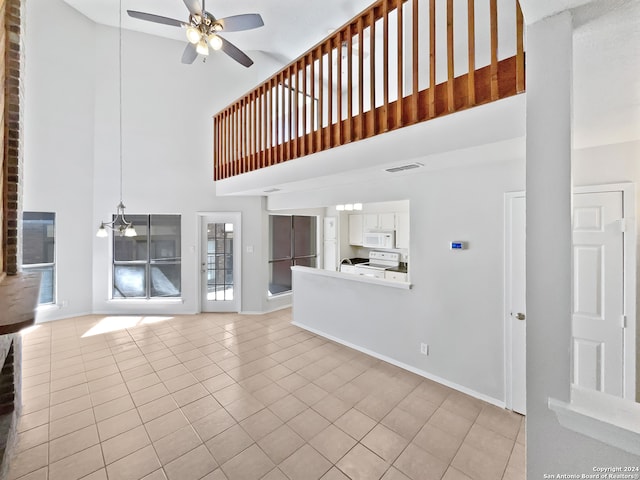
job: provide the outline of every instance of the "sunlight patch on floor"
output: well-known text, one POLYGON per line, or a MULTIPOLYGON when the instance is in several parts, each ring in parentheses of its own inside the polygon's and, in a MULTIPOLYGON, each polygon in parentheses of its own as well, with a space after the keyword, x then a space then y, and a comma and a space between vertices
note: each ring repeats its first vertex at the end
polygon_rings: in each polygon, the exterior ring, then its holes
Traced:
POLYGON ((135 327, 138 325, 152 324, 172 319, 175 317, 159 316, 109 316, 104 318, 82 335, 82 338, 123 330, 135 327))

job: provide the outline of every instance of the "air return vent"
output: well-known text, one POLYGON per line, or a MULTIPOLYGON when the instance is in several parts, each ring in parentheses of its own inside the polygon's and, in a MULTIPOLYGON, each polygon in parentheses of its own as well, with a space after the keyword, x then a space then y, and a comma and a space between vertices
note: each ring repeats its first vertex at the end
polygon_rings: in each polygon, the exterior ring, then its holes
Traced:
POLYGON ((410 170, 418 168, 425 166, 424 165, 420 163, 411 163, 404 165, 385 169, 385 171, 391 173, 395 173, 403 171, 410 170))

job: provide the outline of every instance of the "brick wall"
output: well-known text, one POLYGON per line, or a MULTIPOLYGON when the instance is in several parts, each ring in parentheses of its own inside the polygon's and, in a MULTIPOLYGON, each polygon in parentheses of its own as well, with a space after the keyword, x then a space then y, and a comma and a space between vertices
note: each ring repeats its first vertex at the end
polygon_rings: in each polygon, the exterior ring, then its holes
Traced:
POLYGON ((5 100, 5 64, 6 40, 7 36, 5 26, 6 0, 0 0, 0 137, 0 167, 0 196, 2 199, 0 206, 0 282, 4 276, 6 262, 5 229, 5 225, 4 221, 6 208, 5 187, 4 181, 5 177, 4 143, 5 133, 5 116, 4 112, 5 100))
POLYGON ((9 275, 17 273, 21 264, 19 234, 21 219, 21 204, 22 192, 21 177, 23 169, 22 144, 22 113, 23 95, 21 79, 23 60, 22 35, 22 0, 0 0, 4 5, 4 40, 3 44, 4 52, 4 99, 3 118, 4 146, 3 157, 4 161, 3 176, 3 223, 4 269, 9 275))

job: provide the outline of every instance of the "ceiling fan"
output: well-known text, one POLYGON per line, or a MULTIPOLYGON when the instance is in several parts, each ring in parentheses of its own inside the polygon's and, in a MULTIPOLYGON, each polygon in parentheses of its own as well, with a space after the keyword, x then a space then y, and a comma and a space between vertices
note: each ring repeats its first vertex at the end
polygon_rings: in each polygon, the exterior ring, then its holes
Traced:
POLYGON ((232 32, 248 30, 264 26, 263 18, 258 14, 242 14, 219 19, 215 18, 212 14, 205 10, 205 0, 183 0, 189 11, 189 18, 187 22, 139 11, 127 10, 130 17, 161 24, 185 28, 188 42, 182 56, 182 63, 187 64, 193 63, 199 54, 205 56, 209 55, 209 48, 216 50, 221 50, 245 67, 249 67, 254 63, 246 54, 230 42, 218 34, 222 32, 232 32))

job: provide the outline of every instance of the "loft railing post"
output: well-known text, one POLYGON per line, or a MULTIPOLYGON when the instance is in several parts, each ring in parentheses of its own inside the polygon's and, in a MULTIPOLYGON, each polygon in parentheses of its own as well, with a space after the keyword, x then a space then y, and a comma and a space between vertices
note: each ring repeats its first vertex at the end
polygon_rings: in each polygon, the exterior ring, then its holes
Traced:
POLYGON ((417 123, 419 118, 419 48, 419 0, 413 0, 412 5, 412 86, 411 109, 411 120, 413 123, 417 123))
POLYGON ((388 131, 389 127, 388 117, 389 111, 389 71, 388 67, 389 59, 389 40, 388 42, 389 35, 388 4, 388 0, 382 0, 383 10, 383 99, 382 122, 382 131, 384 132, 388 131))
POLYGON ((404 62, 404 41, 403 8, 404 0, 397 0, 396 5, 397 33, 397 97, 394 127, 401 127, 403 124, 403 104, 404 78, 403 74, 404 62))
POLYGON ((497 20, 498 22, 497 9, 497 0, 490 0, 490 34, 491 40, 490 44, 491 52, 491 64, 490 71, 491 81, 490 79, 491 100, 493 101, 499 99, 498 78, 498 27, 497 20))
POLYGON ((376 51, 376 25, 375 7, 370 9, 369 22, 370 51, 369 55, 370 67, 369 71, 370 99, 370 118, 368 131, 366 137, 370 137, 376 135, 376 124, 377 120, 376 109, 376 65, 375 61, 376 51))
POLYGON ((429 118, 434 118, 436 114, 435 102, 436 82, 436 7, 435 0, 430 0, 429 15, 429 28, 430 34, 429 49, 430 47, 429 60, 430 63, 429 72, 430 79, 429 84, 429 118))
POLYGON ((467 94, 467 106, 474 106, 476 101, 475 98, 475 15, 474 0, 468 0, 468 58, 467 94))
POLYGON ((519 0, 515 0, 516 4, 516 39, 517 43, 516 52, 516 89, 517 93, 525 92, 525 74, 524 70, 525 66, 524 51, 524 20, 519 0))
POLYGON ((453 112, 455 110, 454 91, 454 79, 455 75, 454 68, 454 47, 453 0, 447 0, 446 12, 447 16, 447 71, 448 75, 447 86, 447 107, 449 112, 453 112))

